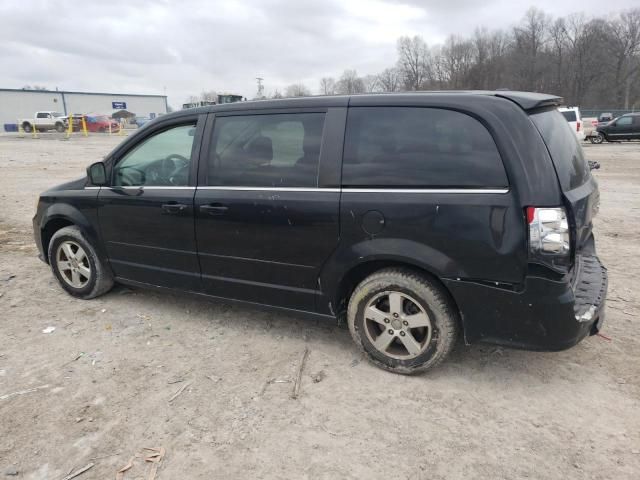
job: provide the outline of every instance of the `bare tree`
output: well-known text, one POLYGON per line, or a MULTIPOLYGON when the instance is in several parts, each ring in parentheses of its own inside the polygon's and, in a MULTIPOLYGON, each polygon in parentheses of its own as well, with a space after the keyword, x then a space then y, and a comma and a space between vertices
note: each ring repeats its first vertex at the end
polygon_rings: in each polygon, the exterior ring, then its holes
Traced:
POLYGON ((640 7, 622 12, 608 23, 611 33, 608 43, 610 52, 614 59, 614 69, 616 92, 616 103, 620 104, 624 103, 625 108, 629 108, 631 87, 635 78, 637 78, 640 67, 640 17, 640 7))
POLYGON ((336 92, 336 84, 335 80, 331 77, 323 77, 320 81, 320 93, 323 95, 334 95, 336 92))
POLYGON ((400 73, 397 68, 387 68, 381 72, 378 76, 378 81, 381 92, 396 92, 401 90, 401 77, 400 73))
POLYGON ((409 37, 401 37, 398 41, 397 45, 398 61, 397 67, 402 74, 405 89, 410 90, 419 90, 426 87, 429 76, 429 52, 428 47, 422 37, 414 36, 413 38, 409 37))
POLYGON ((292 84, 286 87, 285 92, 285 97, 299 97, 310 96, 311 94, 310 90, 302 83, 295 83, 297 84, 292 84))
MULTIPOLYGON (((346 70, 335 86, 335 91, 342 93, 357 93, 365 91, 391 91, 436 88, 440 89, 499 88, 548 92, 564 97, 568 104, 610 109, 640 107, 640 8, 623 11, 608 18, 575 14, 554 19, 538 9, 530 8, 514 28, 507 30, 489 30, 480 26, 471 37, 450 36, 443 45, 433 45, 430 49, 420 36, 398 38, 396 67, 383 70, 377 75, 358 76, 354 70, 346 70)), ((320 84, 322 93, 331 91, 330 83, 323 79, 320 84)))
POLYGON ((336 89, 337 93, 342 94, 350 94, 365 93, 365 85, 363 79, 359 77, 356 70, 348 70, 350 69, 344 71, 342 75, 336 85, 336 89))
POLYGON ((378 75, 367 75, 361 78, 364 86, 364 92, 367 93, 381 92, 382 90, 378 75))
POLYGON ((542 11, 532 6, 526 13, 520 25, 514 28, 514 34, 515 48, 512 54, 512 61, 516 66, 514 71, 517 87, 525 90, 536 91, 541 90, 541 68, 543 64, 540 57, 547 40, 547 29, 549 22, 548 16, 542 11))

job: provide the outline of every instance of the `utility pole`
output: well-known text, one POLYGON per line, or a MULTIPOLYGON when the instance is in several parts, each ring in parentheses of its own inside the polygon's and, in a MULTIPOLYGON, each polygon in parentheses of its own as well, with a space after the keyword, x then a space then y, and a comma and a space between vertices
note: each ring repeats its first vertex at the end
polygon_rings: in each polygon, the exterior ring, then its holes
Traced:
POLYGON ((262 99, 264 96, 264 87, 262 83, 262 81, 265 79, 261 77, 256 77, 257 83, 257 97, 258 99, 262 99))

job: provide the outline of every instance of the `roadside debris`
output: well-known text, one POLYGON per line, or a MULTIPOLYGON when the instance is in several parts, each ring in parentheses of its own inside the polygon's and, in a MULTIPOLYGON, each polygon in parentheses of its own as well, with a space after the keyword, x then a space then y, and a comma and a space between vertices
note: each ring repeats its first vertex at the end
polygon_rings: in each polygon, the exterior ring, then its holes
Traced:
POLYGON ((115 453, 102 455, 100 456, 90 458, 91 461, 94 461, 102 459, 107 458, 118 455, 119 455, 123 452, 117 452, 115 453))
POLYGON ((116 480, 123 480, 125 473, 133 467, 136 458, 144 458, 144 462, 150 464, 147 470, 146 480, 154 480, 156 476, 157 470, 165 455, 165 450, 162 446, 158 448, 143 448, 142 451, 134 455, 125 466, 118 470, 116 474, 116 480), (150 453, 145 455, 145 451, 150 453))
POLYGON ((291 396, 292 399, 297 399, 299 396, 301 386, 302 376, 303 371, 307 358, 309 354, 309 350, 308 347, 305 347, 299 367, 295 382, 293 388, 291 396))
POLYGON ((311 377, 314 383, 319 383, 326 377, 326 373, 322 370, 320 371, 311 375, 311 377))
POLYGON ((81 352, 77 355, 71 360, 62 365, 62 367, 66 366, 76 361, 85 355, 85 353, 83 352, 81 352))
POLYGON ((53 326, 49 326, 42 330, 42 333, 45 334, 53 333, 56 329, 57 328, 53 326))
POLYGON ((0 401, 3 400, 10 398, 14 396, 18 396, 26 394, 35 392, 39 390, 49 388, 49 384, 29 389, 14 392, 6 394, 0 396, 0 401))
POLYGON ((184 392, 185 389, 191 385, 191 382, 182 386, 168 401, 170 403, 173 401, 184 392))
POLYGON ((78 470, 72 473, 71 473, 62 479, 63 480, 70 480, 82 474, 95 466, 96 465, 92 462, 78 470))
POLYGON ((16 476, 20 473, 14 468, 10 468, 6 470, 5 473, 6 476, 16 476))

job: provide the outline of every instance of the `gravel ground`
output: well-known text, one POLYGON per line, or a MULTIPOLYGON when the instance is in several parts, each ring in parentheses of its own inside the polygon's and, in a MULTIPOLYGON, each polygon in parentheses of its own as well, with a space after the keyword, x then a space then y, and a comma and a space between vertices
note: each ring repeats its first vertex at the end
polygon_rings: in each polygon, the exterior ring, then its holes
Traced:
MULTIPOLYGON (((16 473, 22 479, 58 479, 93 462, 94 466, 77 479, 109 479, 144 447, 163 447, 167 450, 156 479, 267 478, 340 478, 463 479, 471 478, 636 479, 640 477, 640 347, 637 334, 639 298, 640 143, 586 145, 587 157, 603 165, 597 173, 603 198, 595 229, 599 253, 611 274, 604 335, 610 338, 590 337, 574 348, 560 353, 538 353, 510 350, 489 345, 459 346, 447 363, 423 376, 405 377, 383 372, 362 360, 345 329, 324 323, 174 295, 118 287, 98 300, 75 300, 60 290, 47 266, 36 259, 30 225, 39 191, 82 175, 86 166, 106 154, 122 137, 61 138, 49 134, 37 139, 0 136, 0 388, 0 476, 16 473), (298 400, 290 397, 304 348, 310 349, 298 400)), ((139 460, 124 478, 141 478, 145 469, 139 460)))

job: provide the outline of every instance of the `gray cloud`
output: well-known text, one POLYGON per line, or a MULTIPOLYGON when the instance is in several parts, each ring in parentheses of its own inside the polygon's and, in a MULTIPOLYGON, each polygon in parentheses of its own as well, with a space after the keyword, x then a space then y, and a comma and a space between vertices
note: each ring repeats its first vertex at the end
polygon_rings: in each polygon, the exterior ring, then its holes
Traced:
MULTIPOLYGON (((337 76, 346 68, 355 68, 362 74, 377 72, 395 62, 395 41, 399 35, 421 35, 430 43, 439 43, 450 34, 470 35, 476 27, 505 28, 517 23, 529 6, 529 2, 490 0, 406 1, 384 0, 329 0, 308 2, 300 0, 231 0, 216 2, 197 0, 178 2, 148 0, 97 2, 33 1, 0 3, 0 87, 19 88, 27 84, 36 84, 70 90, 105 91, 143 93, 162 93, 165 87, 171 104, 177 108, 189 95, 212 89, 237 93, 250 97, 255 94, 255 76, 264 76, 267 92, 280 91, 289 83, 302 82, 315 91, 320 76, 337 76)), ((555 16, 570 14, 577 9, 601 15, 607 14, 599 0, 584 0, 578 3, 537 0, 536 6, 555 16)), ((606 10, 615 11, 634 6, 638 0, 613 0, 606 3, 606 10)))

